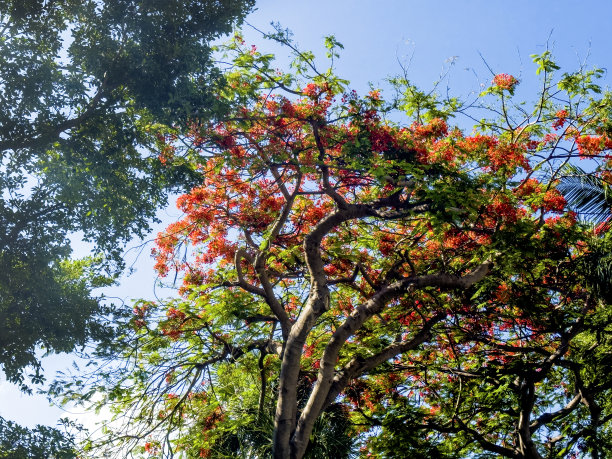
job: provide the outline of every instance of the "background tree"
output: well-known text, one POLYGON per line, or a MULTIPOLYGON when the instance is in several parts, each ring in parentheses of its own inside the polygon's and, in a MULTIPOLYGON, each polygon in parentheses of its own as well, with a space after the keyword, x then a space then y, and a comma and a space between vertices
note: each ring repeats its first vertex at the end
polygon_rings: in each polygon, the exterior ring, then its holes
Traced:
MULTIPOLYGON (((243 103, 219 123, 191 123, 191 132, 179 143, 169 139, 162 152, 166 161, 196 164, 203 182, 177 200, 185 216, 158 236, 156 254, 159 274, 181 273, 180 299, 136 303, 127 334, 99 353, 122 363, 97 369, 94 380, 58 383, 54 393, 86 401, 100 391, 99 406, 112 406, 117 418, 103 444, 110 451, 125 449, 154 457, 184 450, 191 456, 224 456, 218 446, 233 435, 274 426, 269 445, 276 458, 304 457, 326 416, 341 416, 327 425, 338 428, 341 419, 351 420, 346 429, 367 451, 389 456, 476 456, 537 457, 576 453, 583 447, 596 456, 609 450, 609 370, 604 360, 609 348, 609 277, 591 275, 610 265, 607 233, 602 237, 577 221, 557 187, 565 164, 579 157, 593 162, 593 177, 609 175, 611 141, 602 129, 610 118, 610 98, 595 83, 601 72, 582 69, 554 80, 557 67, 548 52, 533 57, 543 86, 531 110, 513 100, 519 80, 508 74, 494 74, 490 87, 470 106, 418 90, 404 76, 393 80, 399 97, 387 103, 376 89, 363 98, 346 90, 346 83, 329 70, 318 71, 312 53, 298 51, 281 31, 272 37, 294 50, 293 74, 275 71, 272 57, 245 45, 239 35, 227 49, 231 63, 225 75, 229 84, 218 96, 243 103), (448 123, 457 113, 482 119, 471 135, 448 123), (265 420, 269 403, 277 406, 273 423, 265 420)), ((325 42, 332 62, 340 45, 330 36, 325 42)), ((237 452, 244 456, 265 455, 248 447, 237 452)), ((261 445, 261 436, 247 445, 261 445)))
POLYGON ((0 1, 0 185, 3 197, 0 203, 0 347, 0 365, 9 381, 24 384, 24 368, 34 368, 33 382, 40 380, 40 364, 35 354, 37 347, 49 352, 67 352, 91 339, 104 339, 113 330, 106 326, 109 309, 90 296, 91 289, 108 283, 100 274, 113 275, 121 268, 122 244, 135 235, 143 236, 170 189, 180 190, 195 184, 188 167, 161 168, 156 152, 157 135, 168 133, 173 122, 182 125, 197 112, 203 118, 220 110, 209 89, 222 81, 212 63, 209 42, 227 32, 251 9, 253 1, 135 1, 0 1), (98 257, 85 261, 71 262, 68 236, 77 232, 94 245, 98 257))
POLYGON ((43 458, 53 457, 59 459, 73 459, 77 457, 75 438, 72 434, 50 427, 39 425, 32 429, 24 428, 10 421, 7 421, 0 417, 0 458, 17 459, 27 459, 37 457, 43 458))

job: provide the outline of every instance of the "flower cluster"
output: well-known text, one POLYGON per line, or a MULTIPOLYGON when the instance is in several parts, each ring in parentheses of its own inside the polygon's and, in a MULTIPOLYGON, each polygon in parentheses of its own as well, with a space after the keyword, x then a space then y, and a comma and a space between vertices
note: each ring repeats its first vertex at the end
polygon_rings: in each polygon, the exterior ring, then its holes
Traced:
POLYGON ((590 158, 598 156, 603 150, 612 150, 612 140, 607 135, 599 136, 583 135, 575 138, 575 141, 578 147, 578 151, 581 158, 590 158))
POLYGON ((519 81, 518 79, 511 75, 503 73, 494 76, 492 83, 494 86, 502 90, 506 90, 511 91, 518 85, 519 81))
POLYGON ((542 203, 542 207, 544 211, 551 212, 563 212, 564 209, 567 203, 563 195, 559 191, 555 189, 551 189, 546 192, 543 198, 542 203))
POLYGON ((568 114, 567 110, 560 110, 556 112, 554 122, 552 123, 552 127, 556 130, 562 128, 565 124, 569 115, 568 114))

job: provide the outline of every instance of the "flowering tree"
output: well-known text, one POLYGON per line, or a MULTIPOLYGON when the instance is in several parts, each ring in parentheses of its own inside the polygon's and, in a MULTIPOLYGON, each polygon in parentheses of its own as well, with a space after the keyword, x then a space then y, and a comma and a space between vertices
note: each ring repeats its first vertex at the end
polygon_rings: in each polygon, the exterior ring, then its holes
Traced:
MULTIPOLYGON (((573 157, 592 162, 589 177, 610 181, 610 114, 612 99, 594 84, 601 72, 582 70, 553 79, 558 68, 548 52, 534 57, 543 86, 532 108, 513 102, 519 80, 507 74, 495 75, 490 87, 470 106, 419 91, 403 77, 393 80, 399 96, 388 103, 376 89, 363 97, 344 89, 347 83, 328 71, 318 72, 313 55, 295 50, 294 74, 274 70, 272 57, 245 46, 239 36, 226 50, 233 59, 226 75, 232 89, 218 94, 237 103, 231 117, 211 125, 194 120, 187 138, 160 136, 160 155, 168 166, 197 163, 203 182, 177 200, 184 217, 158 236, 154 252, 160 276, 181 277, 180 298, 162 302, 141 301, 135 305, 129 332, 108 351, 121 355, 125 365, 97 372, 103 404, 114 406, 123 423, 112 423, 106 443, 155 457, 181 450, 192 456, 346 457, 353 445, 381 456, 397 450, 437 457, 480 454, 527 458, 576 454, 586 448, 595 458, 610 450, 610 365, 605 357, 610 350, 610 238, 605 226, 596 228, 580 222, 557 187, 573 157), (457 114, 484 118, 470 134, 449 123, 457 114), (332 438, 353 438, 352 443, 332 443, 332 438)), ((328 37, 328 58, 335 59, 339 43, 328 37)), ((80 380, 63 390, 84 394, 80 380)))

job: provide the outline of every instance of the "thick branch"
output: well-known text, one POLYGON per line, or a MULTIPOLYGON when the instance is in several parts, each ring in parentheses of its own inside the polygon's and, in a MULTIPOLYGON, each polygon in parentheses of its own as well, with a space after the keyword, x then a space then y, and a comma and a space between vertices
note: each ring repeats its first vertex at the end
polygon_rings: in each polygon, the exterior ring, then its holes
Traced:
POLYGON ((538 459, 541 457, 532 439, 532 433, 530 429, 530 418, 536 398, 535 393, 535 383, 531 380, 527 380, 522 383, 520 395, 520 410, 517 428, 518 442, 517 449, 518 456, 523 458, 538 459))
MULTIPOLYGON (((487 262, 480 265, 470 273, 463 276, 458 276, 446 274, 438 274, 406 278, 382 288, 365 303, 357 308, 333 334, 321 358, 319 375, 307 404, 302 413, 292 442, 296 457, 301 457, 306 447, 315 421, 323 408, 334 380, 335 365, 339 355, 340 350, 349 337, 353 335, 369 318, 381 311, 388 302, 405 294, 410 287, 419 288, 434 286, 442 288, 466 288, 484 278, 491 268, 493 263, 487 262)), ((432 325, 443 318, 435 316, 432 325)), ((428 330, 419 338, 425 340, 428 330)), ((376 362, 375 358, 372 363, 376 362)))
POLYGON ((336 191, 331 185, 329 179, 329 168, 325 163, 325 148, 321 140, 319 130, 319 126, 315 121, 311 121, 311 125, 313 129, 313 133, 319 154, 319 160, 321 163, 321 169, 324 192, 329 195, 340 209, 346 209, 348 205, 347 201, 339 194, 336 191))
MULTIPOLYGON (((328 233, 346 221, 368 217, 381 217, 381 209, 393 208, 401 210, 397 215, 405 215, 412 212, 425 212, 428 206, 422 203, 401 202, 396 196, 386 198, 382 198, 370 204, 348 205, 329 215, 318 223, 304 239, 304 251, 311 282, 309 298, 302 312, 291 328, 286 344, 281 367, 279 393, 275 420, 274 445, 274 457, 286 459, 295 453, 291 451, 290 439, 296 426, 297 404, 297 386, 302 350, 308 335, 318 319, 329 307, 329 290, 321 253, 321 242, 328 233)), ((406 279, 400 289, 413 285, 417 288, 435 284, 442 288, 466 287, 479 280, 488 272, 491 264, 486 264, 464 277, 443 274, 406 279)))
POLYGON ((301 179, 299 174, 294 192, 288 196, 281 212, 275 221, 267 238, 260 246, 260 251, 255 258, 254 267, 260 281, 265 292, 267 301, 275 315, 277 316, 280 323, 283 337, 285 341, 288 337, 291 326, 291 320, 280 302, 276 297, 273 286, 269 279, 268 273, 266 267, 266 260, 269 253, 269 249, 275 239, 277 238, 290 215, 297 193, 301 179))
POLYGON ((40 128, 38 135, 25 139, 12 139, 0 141, 0 151, 12 150, 14 151, 32 148, 43 147, 47 144, 57 139, 62 133, 79 126, 91 117, 95 115, 95 111, 99 108, 100 101, 106 96, 111 88, 107 87, 106 82, 103 82, 97 92, 88 104, 85 110, 79 115, 74 118, 67 119, 54 126, 45 126, 40 128))
POLYGON ((500 455, 506 457, 514 458, 515 454, 512 449, 500 446, 488 440, 481 434, 475 430, 471 429, 464 423, 459 419, 456 420, 462 430, 469 434, 473 438, 477 441, 480 446, 484 449, 500 455))
POLYGON ((579 404, 582 399, 581 394, 577 394, 575 397, 562 408, 554 412, 550 413, 545 413, 538 417, 530 426, 530 431, 532 434, 544 425, 552 421, 566 416, 570 414, 579 404))
POLYGON ((324 409, 331 404, 351 380, 367 373, 381 364, 396 356, 413 349, 431 338, 431 330, 435 324, 441 321, 446 315, 441 313, 436 315, 426 322, 421 330, 411 339, 407 341, 392 344, 378 353, 367 358, 355 357, 346 365, 341 369, 337 371, 322 408, 324 409))
POLYGON ((234 262, 236 269, 238 280, 237 286, 239 286, 249 293, 253 293, 266 298, 266 293, 263 289, 248 283, 244 277, 241 264, 241 260, 244 259, 253 265, 253 259, 244 248, 239 248, 236 252, 234 256, 234 262))

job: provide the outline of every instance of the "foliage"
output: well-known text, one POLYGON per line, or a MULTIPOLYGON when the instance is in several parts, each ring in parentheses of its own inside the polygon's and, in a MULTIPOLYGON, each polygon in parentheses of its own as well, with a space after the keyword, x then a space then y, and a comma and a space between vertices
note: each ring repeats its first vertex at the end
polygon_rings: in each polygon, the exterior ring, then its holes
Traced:
POLYGON ((578 210, 579 214, 584 217, 586 221, 592 221, 600 224, 602 229, 609 224, 612 219, 611 210, 612 206, 612 196, 610 190, 611 183, 608 181, 612 179, 608 176, 595 176, 572 164, 568 164, 564 170, 564 175, 558 187, 567 199, 569 205, 578 210))
POLYGON ((97 279, 90 269, 93 260, 70 261, 65 259, 60 261, 42 254, 26 252, 19 256, 5 252, 0 254, 0 261, 3 268, 0 272, 0 325, 0 360, 8 380, 19 384, 23 391, 32 392, 24 380, 23 369, 31 366, 33 372, 30 376, 31 383, 42 383, 43 377, 36 350, 41 347, 47 351, 70 352, 77 346, 81 347, 91 340, 100 342, 113 338, 113 328, 99 318, 115 313, 113 306, 105 306, 89 296, 91 289, 106 284, 106 279, 97 279))
POLYGON ((34 353, 39 346, 48 352, 66 352, 92 338, 100 339, 112 329, 101 333, 110 311, 91 296, 90 289, 101 285, 103 275, 113 275, 122 268, 121 255, 123 243, 135 235, 143 236, 170 189, 184 190, 195 182, 188 167, 163 168, 157 156, 157 136, 171 131, 171 123, 183 124, 199 110, 199 116, 211 115, 221 109, 209 90, 223 81, 212 63, 209 42, 226 32, 252 7, 252 0, 236 1, 177 0, 165 1, 121 0, 94 1, 1 0, 0 7, 0 187, 3 195, 0 206, 0 293, 0 363, 8 380, 25 385, 24 368, 33 367, 35 382, 40 379, 40 364, 34 353), (95 246, 96 262, 70 262, 69 236, 76 232, 95 246))
POLYGON ((0 458, 13 459, 45 458, 52 457, 58 459, 73 459, 77 457, 75 446, 75 440, 74 436, 61 431, 57 429, 39 425, 32 429, 28 429, 6 420, 0 417, 0 458))
MULTIPOLYGON (((99 352, 112 360, 89 380, 59 382, 53 390, 67 398, 112 407, 116 416, 102 442, 109 451, 157 457, 183 452, 189 457, 224 457, 219 446, 246 438, 247 450, 232 450, 241 457, 266 457, 270 449, 277 458, 320 457, 312 450, 326 430, 338 439, 347 432, 365 453, 380 457, 569 457, 585 450, 598 458, 610 453, 611 397, 609 279, 609 232, 597 233, 577 220, 557 186, 565 164, 578 157, 592 163, 591 177, 609 176, 612 144, 603 128, 610 119, 611 99, 594 84, 601 72, 581 70, 555 80, 557 67, 549 53, 534 57, 543 86, 532 109, 514 100, 518 79, 505 74, 493 76, 491 86, 472 106, 419 91, 404 77, 393 79, 399 98, 388 102, 377 89, 360 98, 331 68, 319 72, 313 54, 298 50, 282 30, 270 37, 294 50, 293 74, 277 71, 272 57, 244 44, 239 34, 225 49, 231 64, 226 74, 229 85, 218 96, 242 103, 222 121, 193 123, 180 142, 169 139, 163 149, 167 161, 197 164, 202 182, 177 200, 184 217, 158 236, 154 253, 160 275, 181 275, 180 297, 166 301, 138 301, 121 338, 99 352), (472 134, 448 124, 451 118, 462 114, 480 121, 472 134), (270 403, 277 407, 273 423, 268 417, 270 403)), ((330 445, 326 457, 339 457, 348 445, 330 445)), ((338 42, 326 39, 330 60, 337 56, 338 42)))

